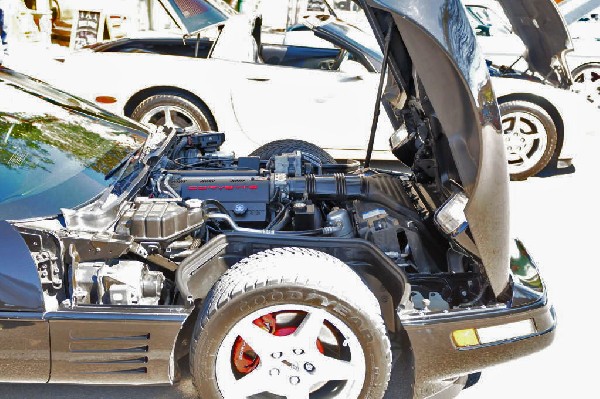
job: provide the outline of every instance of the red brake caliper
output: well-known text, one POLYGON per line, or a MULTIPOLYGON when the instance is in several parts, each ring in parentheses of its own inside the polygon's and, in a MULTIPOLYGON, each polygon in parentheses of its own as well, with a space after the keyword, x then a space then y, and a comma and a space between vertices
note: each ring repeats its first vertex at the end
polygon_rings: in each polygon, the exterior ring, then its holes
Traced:
MULTIPOLYGON (((238 336, 233 346, 232 359, 236 370, 240 373, 247 374, 251 372, 257 367, 260 362, 260 358, 246 342, 242 338, 238 336)), ((297 329, 297 327, 284 327, 278 328, 276 324, 276 315, 270 313, 253 321, 255 325, 276 336, 287 336, 293 334, 297 329)), ((322 343, 317 339, 316 345, 320 353, 324 354, 324 349, 322 343)))

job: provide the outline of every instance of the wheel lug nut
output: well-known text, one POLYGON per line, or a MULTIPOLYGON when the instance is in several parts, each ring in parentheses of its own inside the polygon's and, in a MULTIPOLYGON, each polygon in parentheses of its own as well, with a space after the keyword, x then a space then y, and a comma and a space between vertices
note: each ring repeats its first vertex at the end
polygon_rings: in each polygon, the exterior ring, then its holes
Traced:
POLYGON ((312 363, 308 363, 308 362, 304 364, 304 369, 308 372, 313 372, 315 369, 314 365, 312 363))
POLYGON ((281 353, 283 352, 275 352, 271 354, 272 357, 276 359, 281 358, 283 354, 281 353))
POLYGON ((278 376, 280 373, 279 369, 275 368, 274 368, 270 370, 269 373, 272 376, 278 376))
POLYGON ((300 378, 297 376, 291 376, 289 380, 292 385, 296 385, 300 383, 300 378))
POLYGON ((304 350, 302 349, 294 349, 293 352, 294 354, 299 355, 300 355, 304 354, 304 350))

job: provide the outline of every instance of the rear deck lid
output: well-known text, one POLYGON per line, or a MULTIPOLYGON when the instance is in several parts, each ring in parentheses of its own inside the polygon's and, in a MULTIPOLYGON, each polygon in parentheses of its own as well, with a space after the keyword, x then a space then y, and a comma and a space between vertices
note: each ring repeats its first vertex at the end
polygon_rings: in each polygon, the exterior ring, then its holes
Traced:
POLYGON ((223 1, 219 0, 159 0, 162 5, 173 20, 187 35, 191 35, 209 27, 220 24, 224 22, 237 13, 233 8, 223 1))

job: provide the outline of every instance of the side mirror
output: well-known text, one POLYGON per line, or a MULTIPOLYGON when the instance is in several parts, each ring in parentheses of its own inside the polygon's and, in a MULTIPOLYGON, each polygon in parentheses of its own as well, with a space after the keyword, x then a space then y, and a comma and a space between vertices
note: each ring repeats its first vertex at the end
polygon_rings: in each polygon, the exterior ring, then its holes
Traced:
POLYGON ((369 72, 367 68, 358 62, 353 60, 345 59, 340 65, 339 72, 349 75, 357 79, 363 79, 369 72))

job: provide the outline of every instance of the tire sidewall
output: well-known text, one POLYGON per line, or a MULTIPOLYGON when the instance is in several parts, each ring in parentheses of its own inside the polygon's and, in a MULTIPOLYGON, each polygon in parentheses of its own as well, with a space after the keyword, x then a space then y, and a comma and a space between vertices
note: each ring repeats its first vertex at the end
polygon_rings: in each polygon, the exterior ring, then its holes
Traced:
POLYGON ((359 397, 365 399, 382 397, 387 383, 385 370, 380 370, 380 365, 386 363, 384 346, 376 327, 363 313, 344 300, 329 293, 308 287, 288 285, 289 286, 262 287, 233 298, 211 316, 193 343, 196 347, 192 354, 192 365, 196 388, 202 398, 222 398, 216 379, 216 357, 222 342, 229 331, 241 320, 248 315, 265 308, 278 305, 289 305, 292 310, 294 304, 324 309, 345 323, 356 336, 364 352, 366 371, 364 384, 359 397))
POLYGON ((285 139, 281 140, 276 140, 265 144, 254 150, 249 156, 258 156, 262 159, 270 159, 272 156, 281 155, 285 153, 291 153, 298 150, 302 151, 313 163, 317 161, 323 163, 335 164, 336 162, 333 157, 320 147, 315 144, 303 140, 289 139, 285 139))

